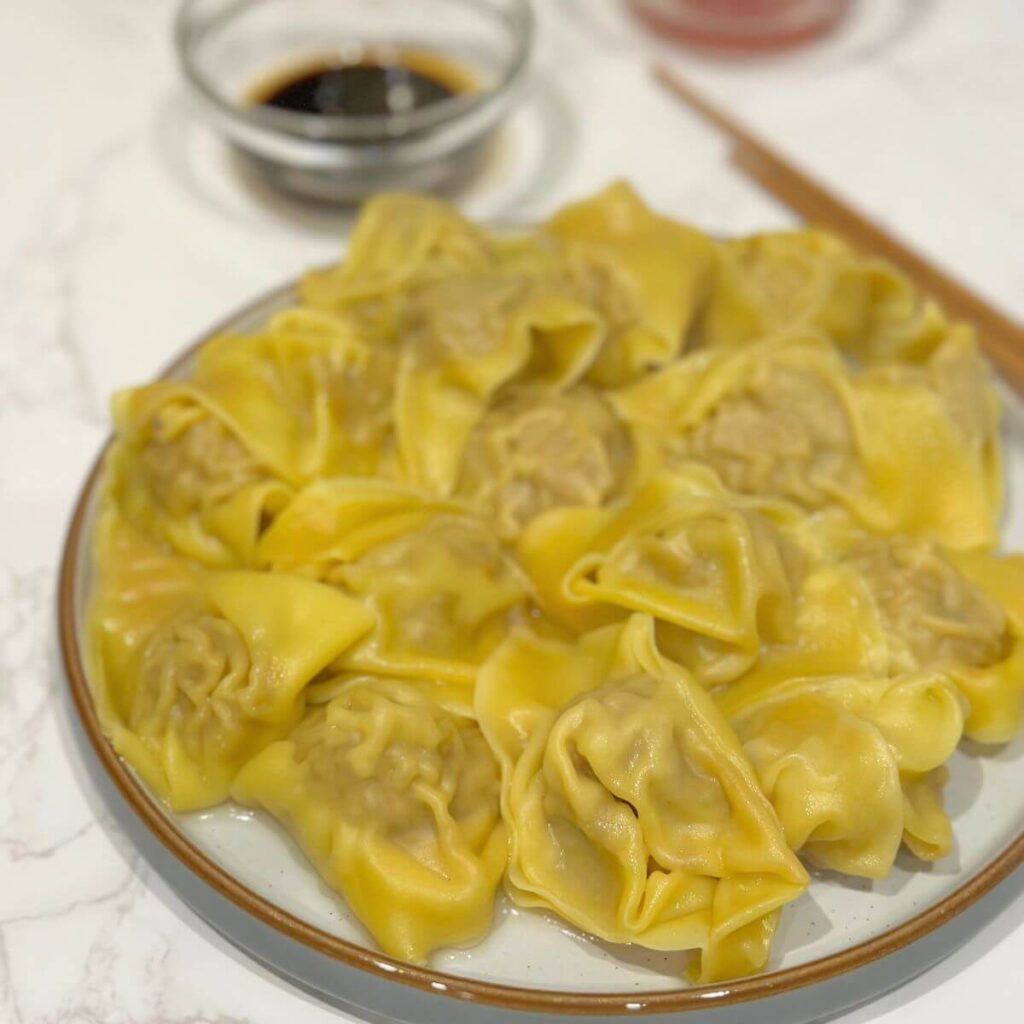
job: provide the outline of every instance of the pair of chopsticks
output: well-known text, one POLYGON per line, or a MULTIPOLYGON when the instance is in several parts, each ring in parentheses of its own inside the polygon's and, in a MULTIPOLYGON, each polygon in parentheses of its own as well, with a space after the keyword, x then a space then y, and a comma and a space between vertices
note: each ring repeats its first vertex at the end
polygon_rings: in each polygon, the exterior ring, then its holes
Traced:
POLYGON ((994 308, 981 297, 892 236, 803 173, 700 94, 675 71, 661 66, 654 71, 658 80, 689 107, 729 137, 733 145, 731 157, 733 163, 806 221, 830 229, 864 252, 883 257, 909 274, 923 291, 939 302, 950 316, 973 324, 978 330, 981 347, 1007 380, 1019 392, 1024 393, 1024 327, 994 308))

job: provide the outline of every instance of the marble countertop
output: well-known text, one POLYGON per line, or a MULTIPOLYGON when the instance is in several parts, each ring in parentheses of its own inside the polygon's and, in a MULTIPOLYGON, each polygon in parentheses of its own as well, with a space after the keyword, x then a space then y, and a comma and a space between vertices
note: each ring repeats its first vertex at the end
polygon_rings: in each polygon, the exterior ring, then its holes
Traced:
MULTIPOLYGON (((113 388, 148 377, 194 334, 252 295, 335 253, 347 220, 279 198, 243 176, 183 101, 170 48, 168 0, 33 0, 0 8, 0 62, 8 86, 0 92, 0 123, 5 141, 0 199, 0 825, 0 1023, 230 1024, 344 1020, 248 960, 205 926, 152 873, 106 815, 68 748, 53 624, 55 566, 71 502, 105 433, 107 397, 113 388)), ((840 35, 781 61, 723 64, 693 57, 685 62, 692 78, 802 163, 1018 317, 1024 313, 1024 5, 1013 0, 863 0, 840 35)), ((789 214, 726 166, 724 143, 656 87, 643 60, 651 49, 612 0, 539 0, 542 33, 536 80, 528 100, 509 126, 499 154, 459 199, 474 216, 525 219, 618 177, 630 178, 653 203, 719 232, 788 224, 789 214)), ((845 1024, 1009 1019, 1001 1007, 1024 1004, 1024 900, 1018 900, 949 960, 891 995, 843 1018, 845 1024)))

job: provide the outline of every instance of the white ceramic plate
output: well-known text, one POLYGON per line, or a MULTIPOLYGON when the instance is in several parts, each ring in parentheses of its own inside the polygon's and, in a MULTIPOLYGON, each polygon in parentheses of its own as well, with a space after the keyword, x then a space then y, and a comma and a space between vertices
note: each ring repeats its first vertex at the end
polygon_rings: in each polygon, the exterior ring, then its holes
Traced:
MULTIPOLYGON (((872 883, 818 872, 808 893, 784 911, 768 972, 750 979, 696 988, 680 982, 682 956, 610 945, 578 933, 548 915, 501 905, 493 932, 477 947, 438 954, 427 971, 413 968, 375 952, 372 942, 338 897, 330 892, 289 837, 270 818, 226 805, 207 812, 178 816, 168 815, 113 752, 99 730, 81 657, 83 609, 89 590, 88 540, 98 487, 98 466, 83 489, 65 549, 60 592, 61 645, 79 730, 91 769, 129 834, 182 897, 232 941, 274 969, 333 1002, 382 1021, 436 1022, 564 1019, 569 1012, 601 1019, 642 1014, 686 1013, 689 1024, 708 1016, 718 1024, 743 1020, 800 1022, 818 1019, 892 988, 955 949, 1006 896, 990 892, 999 884, 1020 888, 1023 871, 1009 877, 1024 859, 1024 738, 984 756, 966 743, 953 757, 945 801, 957 835, 954 854, 928 869, 902 856, 888 880, 872 883)), ((1024 550, 1024 405, 1006 393, 1005 452, 1008 492, 1005 545, 1024 550)), ((295 298, 288 286, 266 297, 211 332, 252 330, 295 298)), ((192 349, 168 371, 172 375, 188 369, 192 349)))

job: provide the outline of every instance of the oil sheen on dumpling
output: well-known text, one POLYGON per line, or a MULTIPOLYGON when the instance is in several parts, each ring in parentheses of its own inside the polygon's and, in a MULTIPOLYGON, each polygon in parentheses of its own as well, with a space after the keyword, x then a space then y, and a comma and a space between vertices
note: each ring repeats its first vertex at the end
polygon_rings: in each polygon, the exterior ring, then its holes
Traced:
POLYGON ((934 789, 928 802, 926 789, 960 741, 964 718, 961 700, 952 681, 944 673, 917 672, 891 678, 849 676, 787 679, 768 685, 753 680, 721 690, 717 700, 740 739, 785 830, 788 844, 818 865, 844 873, 877 879, 887 877, 902 841, 921 859, 934 860, 950 852, 952 831, 934 789))
POLYGON ((931 380, 894 379, 890 374, 851 371, 834 347, 820 337, 791 335, 773 338, 740 349, 710 349, 693 354, 612 397, 618 414, 661 444, 668 463, 694 458, 712 466, 730 488, 745 493, 778 495, 813 510, 827 504, 840 504, 866 526, 879 531, 925 534, 960 550, 994 543, 1001 496, 998 474, 998 441, 993 431, 981 445, 931 380))
POLYGON ((698 977, 706 981, 746 974, 765 966, 779 908, 802 893, 808 878, 785 841, 782 831, 734 734, 702 688, 656 652, 653 619, 638 615, 624 624, 601 629, 570 645, 542 639, 524 631, 514 634, 482 668, 475 697, 478 719, 502 766, 502 811, 511 833, 508 886, 519 903, 553 910, 581 929, 614 942, 630 942, 660 950, 701 950, 698 977))
POLYGON ((925 389, 937 396, 957 433, 988 481, 996 506, 1001 500, 1002 480, 999 439, 1000 405, 989 367, 981 355, 973 330, 963 325, 957 325, 948 332, 925 359, 880 366, 865 372, 863 380, 882 391, 886 388, 916 390, 925 389))
POLYGON ((686 475, 657 477, 608 509, 566 508, 553 510, 535 521, 519 540, 518 555, 534 585, 541 607, 557 621, 581 631, 624 618, 635 610, 655 617, 660 647, 707 684, 722 682, 741 674, 757 658, 762 642, 784 642, 793 636, 794 579, 799 561, 795 547, 787 544, 770 519, 756 511, 751 501, 728 496, 711 476, 696 469, 686 475))
POLYGON ((355 679, 326 705, 311 710, 290 736, 267 747, 244 767, 232 785, 232 796, 243 804, 266 808, 291 831, 326 881, 340 893, 386 953, 420 964, 438 947, 471 944, 482 937, 490 925, 495 895, 507 861, 507 841, 499 810, 499 774, 494 758, 475 721, 443 710, 414 685, 396 679, 355 679))
POLYGON ((891 666, 886 634, 870 590, 860 575, 852 567, 831 563, 810 566, 797 583, 792 635, 788 640, 763 644, 758 660, 733 685, 767 687, 781 683, 788 679, 853 674, 888 675, 891 666))
POLYGON ((621 385, 653 367, 664 365, 680 353, 711 284, 715 262, 714 245, 706 236, 692 228, 659 215, 648 208, 628 185, 618 182, 589 200, 564 207, 543 229, 566 244, 578 265, 595 278, 594 302, 602 311, 611 334, 589 376, 602 387, 621 385))
POLYGON ((116 749, 176 812, 211 806, 225 799, 232 777, 246 760, 297 724, 304 706, 303 687, 373 624, 365 607, 328 586, 293 576, 240 571, 205 572, 166 552, 110 511, 98 527, 95 556, 100 583, 89 610, 91 656, 99 684, 98 703, 103 723, 116 749))
POLYGON ((300 493, 264 535, 260 548, 261 559, 275 571, 300 571, 330 583, 362 601, 372 612, 377 626, 370 635, 343 657, 344 666, 353 670, 440 679, 471 685, 478 665, 506 634, 510 615, 523 604, 527 592, 519 571, 487 524, 455 503, 427 498, 406 488, 380 481, 339 478, 314 484, 300 493))
POLYGON ((393 459, 392 410, 396 358, 387 346, 368 344, 345 318, 298 307, 276 315, 259 334, 217 337, 202 348, 197 357, 194 384, 223 410, 237 431, 279 476, 296 486, 322 476, 390 474, 393 459))
POLYGON ((546 510, 562 506, 599 506, 620 493, 627 481, 632 452, 628 433, 598 392, 584 385, 560 394, 536 388, 517 391, 493 405, 470 435, 456 492, 489 515, 502 539, 514 540, 526 524, 546 510))

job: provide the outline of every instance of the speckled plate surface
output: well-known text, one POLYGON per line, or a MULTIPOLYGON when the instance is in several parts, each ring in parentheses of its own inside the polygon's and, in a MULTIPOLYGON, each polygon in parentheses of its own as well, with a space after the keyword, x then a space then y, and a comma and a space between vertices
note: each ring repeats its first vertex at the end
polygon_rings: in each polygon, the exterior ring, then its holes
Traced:
MULTIPOLYGON (((686 1014, 689 1024, 700 1020, 794 1024, 821 1019, 897 986, 954 950, 1023 884, 1024 872, 1014 871, 1024 860, 1024 738, 983 756, 967 743, 952 757, 946 802, 956 835, 955 853, 927 870, 902 855, 889 879, 874 883, 817 872, 808 893, 784 911, 768 972, 746 980, 693 988, 680 981, 682 956, 611 945, 580 935, 552 917, 501 904, 492 934, 476 948, 439 954, 425 971, 382 956, 339 899, 327 889, 288 836, 268 818, 225 805, 205 813, 169 816, 113 752, 99 731, 81 655, 83 607, 90 588, 88 544, 100 473, 97 467, 84 486, 64 550, 59 599, 60 640, 78 732, 92 772, 118 818, 144 854, 186 902, 237 945, 267 965, 328 1000, 374 1020, 446 1024, 462 1021, 545 1020, 580 1014, 599 1020, 642 1014, 686 1014)), ((1024 548, 1024 405, 1007 393, 1004 433, 1008 502, 1004 540, 1007 547, 1024 548)), ((270 294, 211 332, 251 330, 294 298, 290 285, 270 294)), ((191 349, 167 372, 172 375, 188 367, 191 349)))

